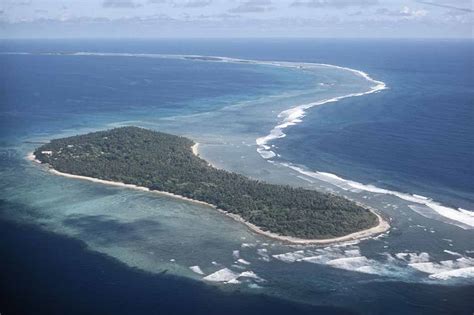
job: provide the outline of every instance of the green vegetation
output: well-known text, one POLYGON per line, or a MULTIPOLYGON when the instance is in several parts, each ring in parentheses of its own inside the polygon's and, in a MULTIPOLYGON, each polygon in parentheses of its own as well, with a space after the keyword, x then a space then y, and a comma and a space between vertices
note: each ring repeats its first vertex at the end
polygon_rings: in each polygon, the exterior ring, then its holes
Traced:
POLYGON ((344 198, 311 190, 271 184, 247 178, 238 174, 216 169, 192 153, 191 147, 194 143, 186 138, 134 127, 126 127, 54 140, 38 148, 34 153, 38 160, 61 172, 147 187, 153 190, 165 191, 212 204, 228 212, 235 214, 265 230, 287 236, 311 239, 334 237, 344 235, 374 226, 377 222, 376 216, 369 211, 344 198))

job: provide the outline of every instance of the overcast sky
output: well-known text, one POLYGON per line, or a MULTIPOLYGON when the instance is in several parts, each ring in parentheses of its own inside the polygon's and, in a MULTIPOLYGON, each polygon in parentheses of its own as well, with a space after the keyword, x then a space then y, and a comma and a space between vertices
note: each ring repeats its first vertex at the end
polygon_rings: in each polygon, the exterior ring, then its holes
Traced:
POLYGON ((35 37, 42 38, 83 37, 243 37, 345 37, 354 38, 365 37, 402 38, 411 37, 432 38, 473 37, 473 0, 429 0, 423 1, 405 0, 226 0, 39 0, 0 0, 0 37, 35 37))

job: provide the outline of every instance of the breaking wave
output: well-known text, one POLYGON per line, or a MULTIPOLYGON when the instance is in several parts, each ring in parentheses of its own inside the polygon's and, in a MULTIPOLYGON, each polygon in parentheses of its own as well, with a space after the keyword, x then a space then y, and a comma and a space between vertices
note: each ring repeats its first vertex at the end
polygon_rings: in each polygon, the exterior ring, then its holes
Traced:
POLYGON ((385 253, 375 258, 367 257, 361 254, 360 250, 355 244, 347 244, 345 245, 334 245, 323 248, 300 250, 272 255, 272 258, 285 263, 308 263, 328 266, 334 268, 343 270, 371 275, 378 275, 397 279, 404 278, 408 280, 413 279, 415 275, 426 281, 444 281, 456 278, 466 278, 470 279, 474 278, 474 258, 450 251, 444 252, 456 258, 439 261, 434 261, 428 253, 424 252, 403 252, 391 254, 385 253))
POLYGON ((474 212, 460 208, 458 209, 452 208, 442 205, 430 198, 423 196, 395 191, 377 187, 373 185, 360 183, 355 181, 344 179, 334 174, 323 172, 316 172, 305 170, 304 168, 287 163, 278 163, 308 177, 320 180, 331 184, 347 191, 356 192, 365 191, 373 193, 391 195, 414 204, 408 206, 414 211, 426 217, 437 219, 441 216, 445 222, 455 225, 464 229, 470 229, 474 228, 474 212))

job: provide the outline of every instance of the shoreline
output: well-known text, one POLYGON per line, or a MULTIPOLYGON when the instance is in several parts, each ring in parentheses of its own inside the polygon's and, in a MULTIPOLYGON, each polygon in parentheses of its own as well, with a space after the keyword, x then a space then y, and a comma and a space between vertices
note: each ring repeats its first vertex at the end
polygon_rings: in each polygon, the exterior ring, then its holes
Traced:
MULTIPOLYGON (((373 213, 378 218, 378 224, 373 227, 346 235, 327 239, 305 239, 289 236, 280 235, 269 231, 264 231, 259 227, 245 220, 241 216, 224 211, 209 203, 193 199, 180 195, 164 191, 152 190, 146 187, 100 179, 91 177, 60 172, 48 165, 48 171, 55 175, 97 183, 113 186, 132 189, 154 193, 210 207, 240 223, 244 224, 247 228, 253 232, 272 239, 296 245, 308 245, 329 244, 364 239, 378 235, 388 230, 390 227, 389 223, 385 220, 373 209, 363 205, 363 207, 373 213)), ((33 152, 30 152, 26 157, 27 160, 40 164, 44 164, 41 161, 37 160, 33 152)), ((191 148, 193 154, 199 157, 199 150, 198 152, 199 143, 196 142, 191 148)))

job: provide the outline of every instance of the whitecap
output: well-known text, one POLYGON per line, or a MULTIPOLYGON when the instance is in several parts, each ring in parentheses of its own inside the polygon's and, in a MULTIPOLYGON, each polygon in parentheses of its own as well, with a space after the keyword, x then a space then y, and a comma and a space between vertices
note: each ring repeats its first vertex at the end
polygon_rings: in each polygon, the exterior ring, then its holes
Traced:
POLYGON ((259 282, 263 282, 266 281, 266 280, 262 278, 257 275, 252 271, 246 271, 241 273, 240 273, 238 278, 251 278, 259 282))
POLYGON ((413 264, 414 263, 418 263, 427 262, 431 259, 430 258, 429 254, 425 252, 420 252, 422 253, 398 253, 394 255, 398 258, 406 261, 413 264))
POLYGON ((449 280, 447 279, 454 278, 473 278, 474 276, 474 267, 465 267, 467 268, 463 268, 432 274, 429 277, 432 279, 449 280))
POLYGON ((227 282, 236 279, 239 275, 240 274, 234 272, 231 270, 227 268, 223 268, 203 278, 204 280, 214 282, 227 282))
POLYGON ((328 265, 338 268, 343 269, 350 270, 354 270, 361 267, 369 265, 369 261, 366 257, 362 256, 358 256, 356 257, 346 257, 334 259, 327 262, 328 265))
POLYGON ((237 260, 238 263, 246 265, 250 265, 251 263, 244 259, 241 258, 237 260))
POLYGON ((349 249, 351 250, 346 250, 344 251, 345 255, 352 257, 360 256, 360 250, 358 249, 349 249))
POLYGON ((456 278, 460 277, 465 278, 470 278, 474 277, 474 258, 466 257, 463 256, 455 260, 448 260, 442 261, 438 263, 434 262, 429 262, 413 263, 409 264, 409 266, 419 271, 429 274, 430 279, 446 280, 452 278, 456 278))
POLYGON ((268 254, 268 250, 265 248, 258 248, 257 250, 257 254, 260 256, 259 259, 267 262, 270 261, 270 258, 268 254))
POLYGON ((257 251, 258 254, 261 255, 268 255, 268 250, 265 248, 258 248, 257 251))
POLYGON ((239 284, 242 282, 237 279, 232 279, 228 281, 225 283, 232 284, 239 284))
POLYGON ((294 262, 300 259, 305 257, 303 249, 298 251, 285 253, 282 254, 272 255, 274 258, 279 260, 285 262, 289 263, 294 262))
POLYGON ((459 253, 452 251, 448 250, 444 250, 444 252, 451 255, 456 256, 463 257, 461 256, 464 256, 459 253))
POLYGON ((189 268, 194 272, 201 275, 204 275, 204 273, 199 266, 195 265, 196 266, 190 266, 189 268))
POLYGON ((423 262, 419 263, 412 263, 408 264, 410 267, 415 269, 421 272, 431 274, 447 271, 448 269, 445 267, 441 265, 431 262, 423 262))
POLYGON ((312 263, 315 263, 322 264, 328 261, 329 260, 327 256, 323 255, 317 255, 315 256, 311 256, 302 258, 301 261, 312 263))
POLYGON ((373 266, 368 265, 366 266, 362 266, 357 268, 355 271, 368 274, 378 274, 381 272, 378 270, 373 266))

